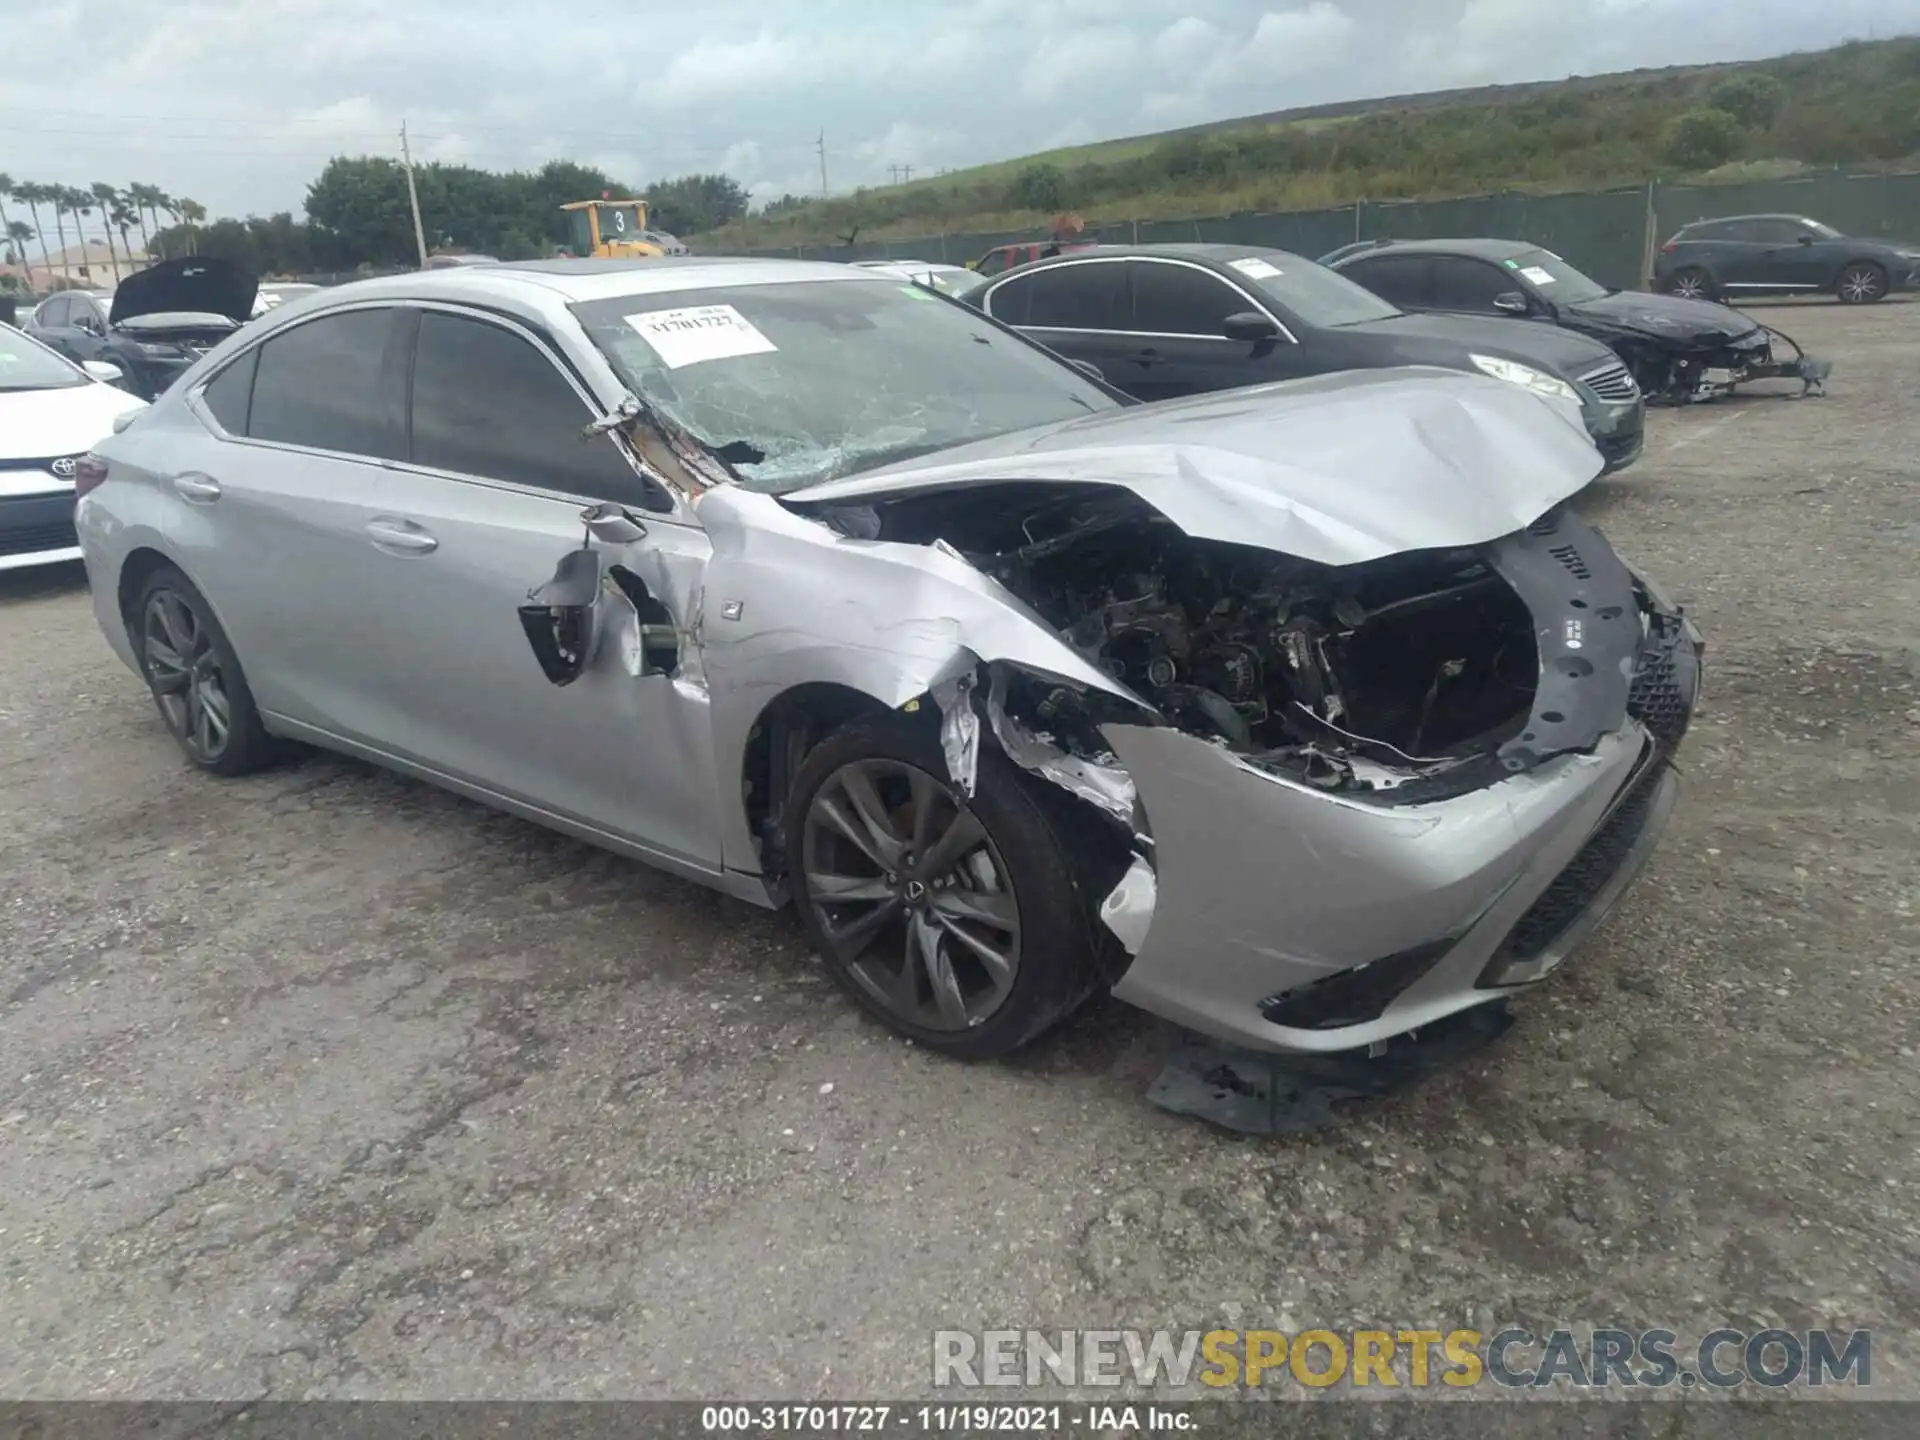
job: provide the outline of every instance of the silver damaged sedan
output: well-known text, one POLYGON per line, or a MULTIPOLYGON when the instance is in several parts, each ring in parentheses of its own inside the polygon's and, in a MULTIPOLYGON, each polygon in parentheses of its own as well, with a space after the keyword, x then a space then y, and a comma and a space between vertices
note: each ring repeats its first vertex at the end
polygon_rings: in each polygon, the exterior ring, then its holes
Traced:
POLYGON ((832 972, 860 1006, 913 1040, 967 1058, 1007 1053, 1103 990, 1221 1040, 1267 1053, 1365 1048, 1541 981, 1589 932, 1649 857, 1676 795, 1670 760, 1695 704, 1703 646, 1690 621, 1563 504, 1602 468, 1575 412, 1497 380, 1439 371, 1365 372, 1140 406, 988 318, 914 283, 844 266, 704 259, 509 265, 376 279, 291 300, 224 343, 81 465, 78 525, 100 624, 194 764, 221 776, 251 771, 302 741, 389 766, 763 905, 794 903, 832 972))

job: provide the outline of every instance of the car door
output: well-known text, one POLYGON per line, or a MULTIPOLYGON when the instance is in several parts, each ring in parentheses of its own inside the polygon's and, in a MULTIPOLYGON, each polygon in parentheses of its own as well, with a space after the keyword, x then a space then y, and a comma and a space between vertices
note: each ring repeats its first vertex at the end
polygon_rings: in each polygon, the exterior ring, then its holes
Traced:
POLYGON ((82 361, 102 359, 109 330, 107 308, 92 296, 71 296, 70 324, 74 357, 82 361))
POLYGON ((1132 303, 1130 349, 1120 364, 1119 387, 1145 400, 1161 400, 1238 387, 1311 373, 1311 357, 1288 339, 1255 342, 1227 339, 1223 330, 1229 316, 1251 312, 1271 313, 1268 306, 1204 266, 1171 258, 1137 257, 1127 260, 1132 303))
POLYGON ((1774 262, 1782 287, 1797 290, 1825 289, 1832 283, 1838 269, 1845 259, 1848 248, 1844 242, 1832 240, 1807 222, 1790 217, 1766 223, 1773 232, 1774 262))
POLYGON ((1756 218, 1727 222, 1713 244, 1714 259, 1710 269, 1723 290, 1751 294, 1794 288, 1786 262, 1786 251, 1791 240, 1780 221, 1756 218))
POLYGON ((1432 309, 1432 259, 1424 254, 1387 254, 1366 257, 1337 267, 1338 273, 1343 274, 1403 311, 1416 313, 1432 309))
POLYGON ((1006 277, 984 292, 983 306, 992 317, 1011 326, 1067 359, 1096 366, 1111 385, 1128 391, 1128 377, 1123 361, 1135 342, 1119 333, 1126 327, 1127 304, 1125 264, 1116 257, 1099 257, 1054 264, 1006 277))
POLYGON ((76 350, 75 342, 81 334, 72 324, 72 308, 75 303, 75 296, 55 296, 42 303, 33 314, 28 330, 36 338, 70 359, 81 359, 76 350))
POLYGON ((718 869, 720 848, 712 734, 688 609, 711 551, 704 532, 636 471, 618 439, 581 434, 598 411, 551 341, 520 321, 445 307, 421 309, 411 371, 409 459, 387 469, 374 502, 357 512, 348 539, 363 557, 359 597, 370 684, 400 702, 389 711, 402 728, 380 737, 393 752, 455 779, 577 822, 682 863, 718 869), (519 611, 565 555, 588 544, 581 511, 604 501, 624 507, 643 533, 628 545, 593 544, 609 577, 599 606, 609 627, 583 674, 564 687, 549 682, 530 649, 519 611), (641 645, 641 625, 654 625, 652 649, 641 645))
POLYGON ((165 528, 181 565, 212 604, 243 663, 261 710, 357 743, 369 744, 405 725, 404 698, 384 693, 369 675, 368 656, 380 651, 392 622, 366 615, 358 604, 379 572, 362 530, 364 514, 378 505, 388 465, 406 458, 405 364, 412 313, 387 303, 336 310, 280 330, 219 369, 189 400, 217 437, 167 454, 173 467, 158 478, 175 500, 165 528))
POLYGON ((1433 257, 1430 281, 1431 308, 1439 312, 1511 319, 1495 302, 1502 295, 1526 294, 1523 284, 1509 272, 1490 262, 1471 257, 1446 255, 1433 257))

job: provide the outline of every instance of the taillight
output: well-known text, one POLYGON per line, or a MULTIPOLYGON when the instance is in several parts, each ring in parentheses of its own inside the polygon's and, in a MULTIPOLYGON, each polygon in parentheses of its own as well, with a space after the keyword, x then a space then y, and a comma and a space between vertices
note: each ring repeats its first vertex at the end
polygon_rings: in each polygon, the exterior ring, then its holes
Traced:
POLYGON ((1661 246, 1662 253, 1672 253, 1677 250, 1677 240, 1670 240, 1661 246))
POLYGON ((96 455, 90 453, 77 460, 74 476, 74 483, 76 498, 87 494, 104 482, 108 474, 108 463, 96 455))

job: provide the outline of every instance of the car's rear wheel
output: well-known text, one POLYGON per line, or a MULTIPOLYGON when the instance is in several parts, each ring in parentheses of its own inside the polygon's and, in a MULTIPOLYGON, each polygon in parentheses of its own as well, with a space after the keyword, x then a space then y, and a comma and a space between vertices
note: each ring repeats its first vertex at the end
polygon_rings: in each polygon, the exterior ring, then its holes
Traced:
POLYGON ((193 764, 224 777, 249 773, 281 759, 285 748, 264 729, 234 650, 203 597, 177 569, 160 566, 147 577, 128 612, 129 631, 140 666, 164 723, 193 764))
POLYGON ((1881 266, 1871 262, 1859 262, 1848 266, 1843 270, 1836 287, 1837 298, 1844 304, 1871 304, 1885 298, 1889 288, 1887 273, 1881 266))
POLYGON ((1708 272, 1697 267, 1687 267, 1676 272, 1668 279, 1665 289, 1668 294, 1681 298, 1711 301, 1716 298, 1717 288, 1708 272))
POLYGON ((1084 1000, 1097 983, 1093 947, 1067 848, 1018 769, 996 752, 981 750, 974 796, 968 798, 947 782, 943 752, 930 726, 890 717, 854 724, 832 735, 811 753, 795 779, 786 844, 797 906, 830 971, 864 1009, 918 1043, 968 1060, 1003 1056, 1038 1035, 1084 1000))

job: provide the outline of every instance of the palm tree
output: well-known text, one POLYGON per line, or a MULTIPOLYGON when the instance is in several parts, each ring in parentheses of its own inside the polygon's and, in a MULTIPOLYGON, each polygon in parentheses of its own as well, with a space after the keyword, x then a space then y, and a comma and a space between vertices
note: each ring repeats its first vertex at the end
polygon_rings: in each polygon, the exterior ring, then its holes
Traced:
POLYGON ((20 264, 27 273, 28 288, 31 289, 30 265, 26 257, 26 243, 35 237, 34 229, 24 221, 8 221, 5 227, 5 234, 10 247, 12 261, 20 264))
POLYGON ((0 232, 12 237, 12 223, 6 211, 4 201, 17 195, 18 189, 12 177, 4 172, 0 172, 0 232))
POLYGON ((76 228, 82 268, 87 271, 88 279, 92 278, 87 247, 88 243, 84 233, 83 216, 89 216, 94 212, 96 201, 90 190, 73 187, 62 187, 67 207, 73 218, 76 228))
POLYGON ((46 274, 44 278, 50 285, 52 270, 51 263, 45 241, 44 231, 39 220, 37 209, 38 203, 50 199, 50 187, 39 183, 19 182, 14 187, 15 195, 29 205, 35 231, 38 235, 46 274))
POLYGON ((182 197, 174 201, 172 208, 188 227, 189 252, 197 254, 197 237, 193 226, 206 219, 207 211, 199 202, 182 197))
POLYGON ((113 212, 122 200, 115 187, 105 182, 95 182, 87 188, 101 215, 103 232, 109 252, 110 262, 116 286, 120 278, 119 260, 113 237, 113 212))
POLYGON ((109 217, 121 236, 122 252, 126 259, 129 273, 134 270, 129 228, 136 224, 139 218, 133 204, 131 196, 125 192, 117 192, 112 199, 109 217))
MULTIPOLYGON (((61 254, 63 271, 67 278, 71 279, 71 266, 68 260, 65 233, 64 211, 71 195, 70 188, 52 183, 41 187, 45 199, 49 201, 53 209, 61 254)), ((53 280, 50 273, 49 284, 53 280)))
POLYGON ((154 237, 160 230, 158 213, 168 199, 157 186, 137 182, 129 185, 126 193, 135 207, 143 240, 143 248, 147 253, 150 262, 157 258, 153 252, 154 237), (149 216, 152 221, 151 230, 148 223, 149 216))

